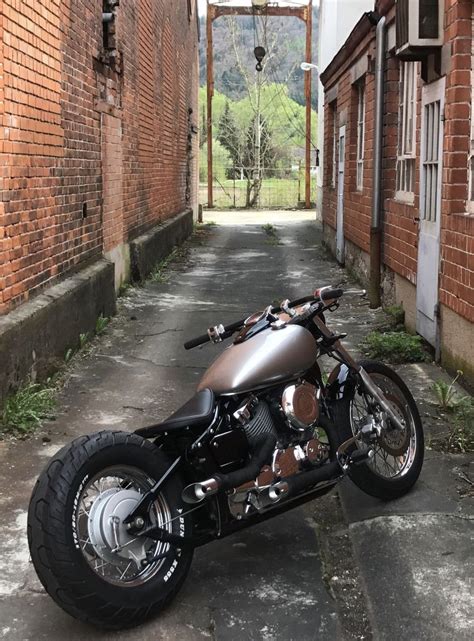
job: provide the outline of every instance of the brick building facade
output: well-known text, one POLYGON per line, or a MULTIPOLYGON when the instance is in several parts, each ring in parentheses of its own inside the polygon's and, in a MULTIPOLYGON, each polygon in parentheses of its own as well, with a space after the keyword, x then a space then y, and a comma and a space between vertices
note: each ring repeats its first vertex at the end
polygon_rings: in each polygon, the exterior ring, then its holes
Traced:
POLYGON ((98 313, 113 313, 115 293, 133 271, 133 245, 142 242, 150 255, 141 263, 148 265, 161 258, 157 236, 161 222, 178 219, 180 240, 192 227, 192 213, 197 208, 198 37, 197 0, 0 0, 0 299, 0 398, 43 359, 47 371, 50 358, 64 355, 64 349, 77 343, 79 332, 91 331, 98 313), (82 294, 61 305, 61 300, 82 288, 82 294), (47 312, 54 300, 55 312, 47 312))
POLYGON ((443 13, 442 46, 429 51, 422 61, 407 60, 397 56, 395 20, 398 7, 394 0, 378 0, 375 5, 376 14, 364 14, 338 53, 321 75, 325 90, 325 125, 322 211, 325 239, 341 261, 355 270, 364 282, 370 279, 370 243, 373 183, 376 20, 382 14, 386 19, 386 46, 384 58, 383 160, 381 169, 382 191, 382 301, 404 305, 407 327, 422 334, 436 349, 443 362, 452 369, 459 367, 474 380, 474 121, 473 116, 474 42, 474 5, 471 0, 444 0, 443 13))
POLYGON ((0 119, 0 156, 2 197, 0 203, 0 311, 3 315, 59 279, 104 255, 116 264, 116 285, 129 277, 129 241, 164 220, 195 205, 197 140, 193 133, 192 148, 188 148, 188 135, 197 119, 198 56, 198 31, 195 1, 127 0, 104 2, 100 0, 0 0, 0 119))

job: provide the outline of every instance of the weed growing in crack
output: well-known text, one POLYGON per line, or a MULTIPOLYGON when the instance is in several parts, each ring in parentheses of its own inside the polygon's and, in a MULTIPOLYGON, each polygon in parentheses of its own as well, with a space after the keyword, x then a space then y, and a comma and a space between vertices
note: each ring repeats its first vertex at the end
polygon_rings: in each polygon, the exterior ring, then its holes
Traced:
POLYGON ((280 241, 278 236, 277 229, 271 224, 269 223, 262 226, 262 229, 265 233, 267 235, 266 244, 276 246, 280 244, 280 241))
POLYGON ((463 375, 463 371, 458 370, 456 376, 449 385, 443 380, 439 380, 432 384, 432 388, 435 393, 438 405, 444 410, 454 409, 456 392, 454 386, 459 377, 463 375))
POLYGON ((53 379, 49 379, 44 385, 38 383, 28 382, 17 391, 6 399, 1 415, 0 434, 11 434, 19 436, 25 436, 35 429, 44 419, 51 418, 56 404, 56 388, 53 384, 53 379))
POLYGON ((162 283, 167 282, 168 277, 166 273, 167 269, 174 260, 186 257, 187 251, 187 246, 185 245, 175 247, 163 260, 156 264, 154 268, 150 274, 149 279, 153 282, 162 283))
POLYGON ((435 393, 438 407, 446 413, 445 415, 447 427, 447 432, 432 439, 430 445, 435 449, 451 452, 460 452, 465 453, 474 451, 474 399, 468 395, 460 397, 455 390, 454 386, 459 377, 463 375, 462 371, 458 369, 456 377, 449 384, 442 380, 438 380, 433 384, 432 388, 435 393))
POLYGON ((98 336, 102 335, 105 331, 110 321, 110 318, 105 316, 101 313, 99 317, 97 318, 95 328, 95 332, 97 336, 98 336))

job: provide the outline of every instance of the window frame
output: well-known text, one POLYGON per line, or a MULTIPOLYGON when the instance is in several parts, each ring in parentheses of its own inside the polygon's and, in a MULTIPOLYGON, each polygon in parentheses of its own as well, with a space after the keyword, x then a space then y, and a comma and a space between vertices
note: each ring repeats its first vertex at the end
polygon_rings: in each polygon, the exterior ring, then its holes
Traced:
POLYGON ((363 191, 364 179, 365 140, 365 126, 366 104, 366 92, 365 81, 361 80, 356 84, 357 98, 356 150, 356 191, 363 191))
POLYGON ((414 204, 415 196, 416 164, 416 148, 417 144, 416 137, 417 109, 418 65, 416 61, 400 61, 399 66, 398 99, 398 130, 396 172, 395 199, 410 204, 414 204), (411 177, 406 178, 408 170, 411 177))
POLYGON ((338 162, 338 156, 337 152, 338 142, 337 119, 337 102, 333 101, 330 105, 331 112, 332 116, 332 153, 331 176, 330 185, 332 189, 335 189, 337 184, 338 162))

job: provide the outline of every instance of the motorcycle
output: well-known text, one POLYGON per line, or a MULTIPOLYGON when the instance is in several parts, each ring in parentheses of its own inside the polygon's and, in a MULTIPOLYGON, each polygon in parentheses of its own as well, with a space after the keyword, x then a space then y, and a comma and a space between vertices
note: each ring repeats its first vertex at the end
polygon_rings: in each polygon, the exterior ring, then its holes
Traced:
POLYGON ((235 335, 233 343, 219 355, 202 377, 194 397, 164 422, 131 432, 103 431, 76 439, 57 453, 42 472, 33 491, 28 514, 28 538, 33 565, 45 589, 64 610, 76 618, 104 628, 115 629, 136 626, 165 607, 176 595, 189 572, 194 549, 270 518, 323 495, 336 486, 346 475, 366 493, 387 501, 401 496, 413 486, 421 471, 424 452, 423 428, 413 396, 398 375, 384 364, 372 361, 356 362, 342 344, 345 334, 334 334, 326 324, 325 316, 339 307, 342 290, 327 286, 300 300, 286 301, 225 327, 220 325, 209 328, 206 334, 185 344, 186 350, 211 342, 218 343, 235 335), (338 362, 326 381, 317 360, 326 355, 338 362))

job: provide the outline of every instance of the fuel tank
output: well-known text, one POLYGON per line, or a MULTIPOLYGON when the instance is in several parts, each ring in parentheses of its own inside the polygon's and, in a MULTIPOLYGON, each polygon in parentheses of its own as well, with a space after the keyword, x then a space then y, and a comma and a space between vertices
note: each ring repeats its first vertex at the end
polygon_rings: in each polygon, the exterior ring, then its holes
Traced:
POLYGON ((198 385, 198 391, 207 388, 212 389, 216 395, 221 396, 247 392, 296 377, 307 371, 315 362, 318 356, 318 347, 311 333, 306 329, 297 325, 287 325, 280 329, 267 329, 242 343, 233 345, 223 351, 206 371, 198 385))

